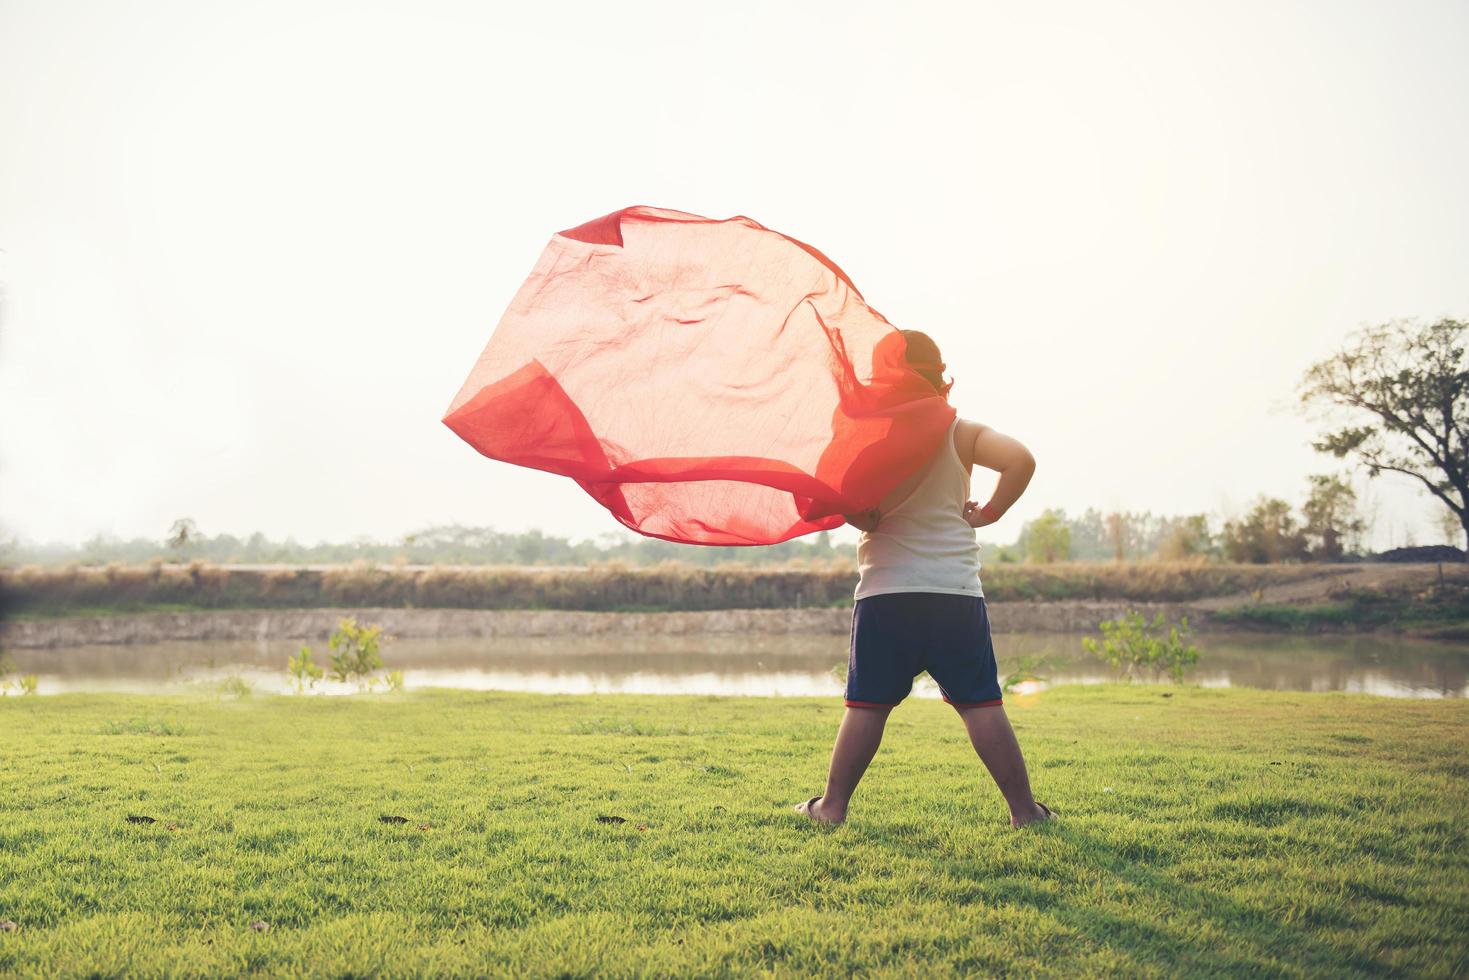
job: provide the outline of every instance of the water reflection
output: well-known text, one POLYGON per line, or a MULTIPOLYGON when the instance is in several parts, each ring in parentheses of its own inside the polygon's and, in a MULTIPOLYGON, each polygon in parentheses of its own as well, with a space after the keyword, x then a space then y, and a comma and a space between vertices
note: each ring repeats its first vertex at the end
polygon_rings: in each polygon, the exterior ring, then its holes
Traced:
MULTIPOLYGON (((610 693, 793 696, 837 696, 843 689, 837 668, 845 663, 848 638, 838 635, 507 637, 480 639, 394 641, 384 652, 389 667, 403 671, 406 686, 585 694, 610 693)), ((1194 684, 1304 691, 1341 691, 1401 697, 1461 697, 1469 695, 1469 649, 1462 645, 1379 637, 1295 637, 1242 635, 1201 637, 1202 662, 1188 679, 1194 684)), ((41 692, 108 691, 147 693, 198 690, 237 676, 258 691, 288 691, 294 688, 284 666, 300 643, 278 641, 183 643, 12 651, 16 672, 38 674, 41 692)), ((1083 651, 1079 636, 1055 634, 1002 634, 995 637, 1003 675, 1025 660, 1042 659, 1043 685, 1108 682, 1114 675, 1083 651)), ((327 694, 356 692, 357 685, 325 682, 317 690, 327 694)), ((915 687, 916 696, 938 696, 931 682, 915 687)))
MULTIPOLYGON (((1188 681, 1208 687, 1238 687, 1319 692, 1337 691, 1399 697, 1469 697, 1469 645, 1379 636, 1290 636, 1243 634, 1195 638, 1203 654, 1199 666, 1188 674, 1188 681)), ((1080 637, 1068 635, 1016 634, 996 638, 1003 672, 1005 652, 1013 659, 1024 656, 1039 657, 1055 665, 1052 671, 1041 671, 1054 683, 1100 683, 1114 679, 1108 669, 1082 650, 1080 637)))

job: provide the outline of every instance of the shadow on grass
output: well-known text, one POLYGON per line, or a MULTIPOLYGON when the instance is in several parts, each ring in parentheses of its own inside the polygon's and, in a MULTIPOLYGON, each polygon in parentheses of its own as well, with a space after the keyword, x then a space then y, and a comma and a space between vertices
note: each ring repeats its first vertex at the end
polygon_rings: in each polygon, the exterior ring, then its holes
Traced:
POLYGON ((1141 962, 1161 966, 1172 972, 1215 975, 1274 973, 1291 967, 1312 975, 1352 973, 1381 974, 1389 966, 1350 950, 1314 939, 1306 929, 1283 924, 1270 910, 1243 903, 1220 892, 1182 882, 1162 871, 1127 857, 1124 846, 1106 840, 1078 826, 1076 818, 1063 817, 1057 823, 1031 830, 1065 842, 1077 853, 1076 875, 1099 872, 1112 877, 1122 888, 1136 891, 1136 899, 1124 895, 1125 904, 1139 909, 1134 917, 1076 900, 1077 887, 1064 881, 1058 893, 1024 886, 1005 892, 1004 899, 1048 914, 1077 933, 1141 962), (1194 919, 1207 920, 1228 938, 1228 946, 1208 945, 1206 937, 1188 934, 1194 919), (1186 914, 1180 923, 1144 919, 1149 909, 1160 906, 1186 914))

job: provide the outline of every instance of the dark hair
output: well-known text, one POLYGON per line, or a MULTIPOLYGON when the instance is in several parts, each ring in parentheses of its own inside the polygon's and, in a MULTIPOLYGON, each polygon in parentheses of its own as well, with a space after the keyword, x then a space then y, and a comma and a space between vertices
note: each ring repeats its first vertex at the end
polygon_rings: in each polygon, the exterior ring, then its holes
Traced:
POLYGON ((909 366, 932 384, 936 391, 946 397, 953 384, 952 378, 947 383, 943 381, 942 374, 946 367, 936 342, 926 334, 917 330, 904 329, 901 332, 905 340, 905 356, 909 366))

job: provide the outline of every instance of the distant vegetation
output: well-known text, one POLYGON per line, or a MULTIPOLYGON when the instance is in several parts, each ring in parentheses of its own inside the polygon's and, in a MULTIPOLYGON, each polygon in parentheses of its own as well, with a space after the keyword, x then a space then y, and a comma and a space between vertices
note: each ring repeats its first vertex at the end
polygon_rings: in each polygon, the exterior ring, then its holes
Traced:
MULTIPOLYGON (((1014 546, 994 549, 990 561, 1044 563, 1071 560, 1159 561, 1170 562, 1197 559, 1256 564, 1280 562, 1337 561, 1367 558, 1363 542, 1371 527, 1361 510, 1354 489, 1344 476, 1326 474, 1309 477, 1305 502, 1297 512, 1287 500, 1262 496, 1243 514, 1218 523, 1208 513, 1163 518, 1147 512, 1102 512, 1091 508, 1079 517, 1068 517, 1064 511, 1053 508, 1024 526, 1014 546)), ((1451 528, 1445 532, 1446 541, 1456 535, 1451 528)))
MULTIPOLYGON (((394 542, 360 541, 303 545, 292 540, 276 541, 258 533, 242 538, 227 534, 204 536, 189 519, 180 519, 161 540, 95 538, 81 545, 0 543, 0 566, 204 561, 211 564, 341 565, 359 561, 424 565, 495 565, 572 567, 611 562, 643 568, 671 561, 707 569, 731 564, 779 566, 795 562, 856 561, 856 545, 834 543, 827 532, 764 547, 703 547, 611 532, 595 540, 575 541, 534 530, 518 534, 458 524, 429 528, 394 542)), ((1244 515, 1223 522, 1207 514, 1172 516, 1090 509, 1075 517, 1055 508, 1022 525, 1015 541, 1007 545, 985 544, 979 550, 985 565, 1077 561, 1179 561, 1205 559, 1241 563, 1342 560, 1363 557, 1362 541, 1370 529, 1348 481, 1336 475, 1311 476, 1305 502, 1297 514, 1287 501, 1263 497, 1244 515)), ((1446 510, 1450 526, 1445 539, 1453 537, 1457 519, 1446 510)))
POLYGON ((612 531, 594 540, 575 541, 536 530, 513 534, 488 527, 449 525, 428 528, 389 542, 362 539, 345 543, 300 544, 292 539, 274 540, 258 532, 243 538, 231 534, 204 535, 187 518, 176 522, 163 540, 96 537, 80 545, 0 543, 0 564, 105 564, 113 561, 139 565, 156 559, 173 562, 199 560, 214 564, 249 564, 330 565, 357 561, 460 565, 575 566, 612 561, 643 567, 670 560, 706 567, 733 562, 752 564, 780 564, 793 560, 855 559, 855 546, 834 544, 825 532, 766 547, 711 547, 684 545, 612 531))

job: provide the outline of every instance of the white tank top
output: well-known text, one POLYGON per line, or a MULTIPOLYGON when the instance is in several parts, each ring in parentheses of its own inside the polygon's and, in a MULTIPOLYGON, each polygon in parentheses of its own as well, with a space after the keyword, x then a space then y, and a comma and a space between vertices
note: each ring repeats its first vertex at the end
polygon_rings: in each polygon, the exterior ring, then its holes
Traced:
POLYGON ((958 422, 957 416, 947 431, 942 445, 927 465, 917 486, 902 502, 882 513, 876 530, 860 534, 858 549, 859 580, 853 599, 875 594, 899 592, 933 592, 982 596, 976 533, 962 514, 970 489, 970 475, 955 449, 953 434, 958 422))

